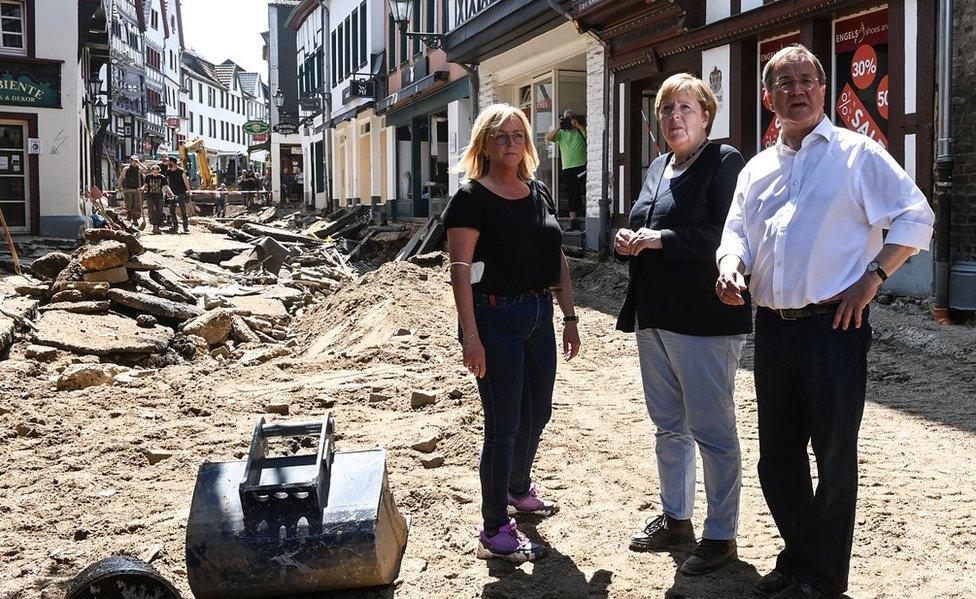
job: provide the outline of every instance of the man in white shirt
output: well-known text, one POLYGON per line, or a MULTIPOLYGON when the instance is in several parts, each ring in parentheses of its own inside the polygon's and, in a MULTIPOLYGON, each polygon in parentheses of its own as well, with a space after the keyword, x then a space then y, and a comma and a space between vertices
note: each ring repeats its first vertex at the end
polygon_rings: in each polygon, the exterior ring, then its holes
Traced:
POLYGON ((755 372, 760 442, 759 476, 764 495, 785 544, 774 570, 756 583, 757 594, 778 599, 818 599, 837 596, 847 589, 857 492, 857 438, 865 399, 867 354, 872 337, 866 309, 884 280, 914 254, 929 247, 935 217, 923 193, 883 147, 863 135, 833 126, 824 114, 825 76, 821 62, 803 46, 791 46, 775 54, 763 71, 764 101, 771 106, 783 127, 778 143, 751 159, 740 174, 717 255, 720 275, 715 290, 725 304, 740 305, 747 287, 758 307, 755 331, 755 372), (818 484, 814 493, 807 452, 810 441, 817 460, 818 484))

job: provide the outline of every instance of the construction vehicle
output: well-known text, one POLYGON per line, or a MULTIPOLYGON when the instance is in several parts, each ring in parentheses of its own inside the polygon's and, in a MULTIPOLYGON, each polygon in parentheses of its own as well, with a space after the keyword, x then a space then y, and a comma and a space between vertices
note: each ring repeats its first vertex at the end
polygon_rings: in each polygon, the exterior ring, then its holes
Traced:
POLYGON ((186 571, 189 585, 196 599, 238 599, 265 598, 392 584, 396 578, 407 541, 408 524, 396 507, 388 482, 384 448, 334 452, 334 423, 328 413, 319 421, 268 424, 262 418, 256 423, 247 460, 204 463, 198 470, 186 531, 186 571), (278 438, 312 437, 317 443, 294 442, 294 447, 316 445, 315 453, 293 454, 293 450, 270 446, 269 439, 278 438))
POLYGON ((210 168, 206 147, 202 138, 179 144, 179 157, 182 167, 191 179, 199 178, 199 190, 215 190, 217 186, 217 180, 210 168))

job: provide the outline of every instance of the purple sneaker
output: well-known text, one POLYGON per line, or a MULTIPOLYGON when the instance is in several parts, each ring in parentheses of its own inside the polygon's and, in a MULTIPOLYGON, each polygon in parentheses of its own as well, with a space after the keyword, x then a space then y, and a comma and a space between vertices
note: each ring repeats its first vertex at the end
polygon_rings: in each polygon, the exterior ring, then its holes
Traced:
POLYGON ((518 530, 515 520, 511 520, 508 524, 500 528, 494 536, 488 537, 483 529, 480 533, 476 557, 480 559, 501 559, 514 564, 521 564, 527 562, 532 562, 547 556, 547 548, 530 540, 518 530))
POLYGON ((533 514, 543 516, 549 516, 553 515, 559 511, 559 506, 554 502, 545 500, 541 498, 535 484, 531 485, 528 493, 523 498, 517 498, 508 492, 508 506, 507 511, 510 516, 517 514, 533 514))

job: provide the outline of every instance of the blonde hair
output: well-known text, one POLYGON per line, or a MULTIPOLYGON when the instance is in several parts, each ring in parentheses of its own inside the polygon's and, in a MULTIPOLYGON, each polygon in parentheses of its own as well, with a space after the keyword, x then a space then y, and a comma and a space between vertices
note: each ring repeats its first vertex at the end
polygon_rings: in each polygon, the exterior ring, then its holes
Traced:
POLYGON ((485 107, 479 114, 473 126, 470 143, 464 149, 454 170, 457 173, 463 173, 467 179, 476 180, 481 178, 488 172, 489 162, 485 152, 487 144, 492 142, 491 138, 508 119, 515 118, 520 122, 525 130, 524 154, 518 168, 518 177, 526 182, 532 180, 540 161, 532 140, 531 125, 522 110, 506 103, 497 103, 485 107))
POLYGON ((703 81, 687 73, 680 73, 668 77, 659 88, 655 101, 655 113, 659 118, 662 103, 667 99, 678 93, 686 92, 697 98, 702 109, 708 113, 708 124, 706 130, 706 135, 710 134, 718 108, 718 100, 711 88, 703 81))

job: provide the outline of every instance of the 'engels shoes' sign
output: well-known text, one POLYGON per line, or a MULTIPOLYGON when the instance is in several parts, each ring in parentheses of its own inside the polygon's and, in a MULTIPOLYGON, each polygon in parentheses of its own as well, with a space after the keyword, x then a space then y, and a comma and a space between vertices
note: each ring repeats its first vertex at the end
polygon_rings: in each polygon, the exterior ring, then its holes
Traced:
POLYGON ((451 29, 455 28, 469 20, 475 16, 488 6, 499 0, 449 0, 451 9, 451 29))
POLYGON ((4 59, 0 59, 0 105, 23 106, 41 108, 61 108, 61 62, 29 63, 4 59))

